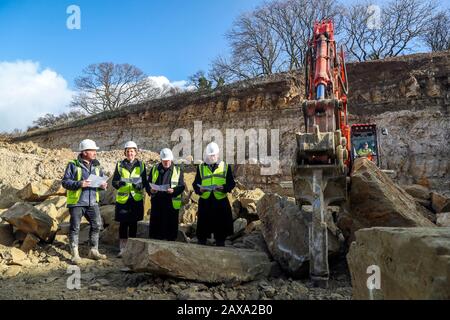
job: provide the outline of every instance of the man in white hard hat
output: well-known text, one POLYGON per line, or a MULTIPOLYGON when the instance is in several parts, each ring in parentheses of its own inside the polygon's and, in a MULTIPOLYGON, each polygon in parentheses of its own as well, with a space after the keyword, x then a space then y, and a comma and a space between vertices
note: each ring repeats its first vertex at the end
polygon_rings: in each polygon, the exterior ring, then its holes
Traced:
POLYGON ((193 185, 194 190, 200 197, 198 204, 197 229, 198 244, 206 244, 208 238, 213 233, 217 246, 224 246, 226 237, 233 234, 233 224, 231 207, 227 197, 227 193, 232 191, 235 186, 235 182, 233 176, 231 166, 227 164, 223 161, 219 161, 219 147, 215 142, 211 142, 206 149, 206 155, 203 163, 198 166, 196 176, 193 185))
POLYGON ((137 233, 137 222, 143 220, 144 212, 144 193, 148 186, 145 163, 137 159, 138 148, 136 143, 132 141, 127 141, 124 146, 124 154, 126 158, 117 162, 112 182, 113 187, 117 190, 116 197, 115 220, 120 223, 119 228, 119 252, 118 257, 122 257, 128 238, 135 238, 137 233))
POLYGON ((107 182, 102 183, 99 188, 90 187, 92 181, 87 179, 90 175, 94 175, 104 177, 103 171, 100 167, 100 163, 96 158, 96 153, 98 149, 95 142, 89 139, 86 139, 80 142, 79 149, 80 153, 77 158, 68 162, 62 182, 63 187, 67 190, 67 204, 70 214, 70 225, 69 240, 72 256, 72 262, 76 264, 81 262, 78 249, 80 225, 83 215, 90 222, 90 228, 89 241, 91 247, 89 253, 89 258, 96 260, 106 259, 105 255, 99 253, 98 249, 99 235, 102 222, 98 204, 99 202, 99 189, 107 189, 107 182))
POLYGON ((151 184, 159 186, 168 186, 167 191, 159 191, 152 187, 150 192, 151 196, 151 209, 149 233, 149 238, 172 241, 176 240, 178 233, 179 210, 182 205, 182 193, 185 188, 182 169, 173 163, 174 158, 171 150, 167 148, 163 148, 160 153, 161 163, 154 165, 151 170, 148 179, 151 184))

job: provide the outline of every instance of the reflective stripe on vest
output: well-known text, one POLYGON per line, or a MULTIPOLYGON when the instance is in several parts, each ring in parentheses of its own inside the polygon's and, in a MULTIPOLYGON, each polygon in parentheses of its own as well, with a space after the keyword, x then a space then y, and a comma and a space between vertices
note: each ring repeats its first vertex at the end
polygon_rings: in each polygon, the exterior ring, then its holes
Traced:
MULTIPOLYGON (((80 199, 82 191, 82 188, 80 188, 76 190, 67 190, 67 205, 73 205, 78 203, 80 199)), ((78 160, 78 159, 74 160, 69 161, 69 165, 70 163, 74 164, 77 169, 76 180, 77 181, 81 181, 82 179, 82 170, 81 165, 78 160)), ((96 200, 98 204, 100 198, 98 188, 96 191, 96 200)), ((99 167, 95 167, 95 173, 98 177, 100 175, 100 171, 99 167)))
MULTIPOLYGON (((221 161, 216 169, 212 173, 210 169, 206 164, 202 163, 200 166, 200 174, 202 181, 201 186, 211 186, 213 185, 222 186, 226 184, 226 178, 227 174, 228 166, 224 161, 221 161)), ((212 191, 216 199, 219 200, 223 199, 227 197, 226 193, 219 191, 212 191)), ((211 192, 207 191, 202 193, 200 197, 204 199, 209 199, 211 192)))
MULTIPOLYGON (((171 188, 175 188, 178 184, 179 179, 180 175, 180 169, 179 167, 174 165, 171 178, 171 188)), ((180 209, 182 205, 182 196, 181 194, 176 197, 172 197, 172 205, 174 209, 180 209)), ((158 165, 154 165, 152 169, 152 183, 155 184, 159 176, 159 170, 157 169, 158 165)))
POLYGON ((140 166, 134 168, 131 173, 125 168, 121 166, 120 160, 117 164, 117 168, 119 173, 121 177, 121 180, 126 182, 126 185, 119 188, 116 195, 116 202, 120 204, 124 204, 129 200, 130 193, 135 201, 143 201, 143 190, 139 190, 134 188, 132 184, 131 179, 135 178, 139 178, 144 170, 144 163, 140 161, 140 166))

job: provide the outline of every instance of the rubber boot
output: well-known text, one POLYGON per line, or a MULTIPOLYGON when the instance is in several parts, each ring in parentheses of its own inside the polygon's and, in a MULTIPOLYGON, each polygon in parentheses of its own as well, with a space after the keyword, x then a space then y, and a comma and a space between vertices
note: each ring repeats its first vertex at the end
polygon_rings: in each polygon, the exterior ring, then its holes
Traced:
POLYGON ((78 265, 82 260, 79 255, 79 253, 78 246, 73 246, 71 249, 72 259, 71 257, 71 262, 74 264, 78 265))
POLYGON ((90 249, 88 257, 91 259, 96 260, 103 260, 107 259, 106 255, 102 254, 99 253, 98 248, 93 247, 93 248, 90 249))
POLYGON ((117 256, 119 258, 121 258, 125 250, 126 245, 127 243, 127 239, 120 239, 119 250, 120 250, 117 256))

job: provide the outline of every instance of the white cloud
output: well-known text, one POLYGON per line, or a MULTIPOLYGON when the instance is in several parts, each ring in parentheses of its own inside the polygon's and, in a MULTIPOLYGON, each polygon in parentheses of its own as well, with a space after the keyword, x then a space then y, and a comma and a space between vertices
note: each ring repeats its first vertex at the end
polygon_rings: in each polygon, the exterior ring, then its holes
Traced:
MULTIPOLYGON (((66 81, 63 76, 48 68, 42 69, 39 62, 18 60, 14 62, 4 61, 0 61, 0 132, 9 132, 16 128, 24 130, 29 126, 32 126, 32 122, 38 118, 48 113, 56 115, 69 111, 67 107, 70 104, 74 91, 70 90, 66 81)), ((169 88, 179 88, 183 90, 192 90, 185 80, 171 82, 166 76, 149 76, 148 78, 154 85, 163 91, 169 88)))
POLYGON ((176 81, 171 82, 167 77, 163 76, 149 76, 148 78, 155 86, 161 88, 159 89, 164 89, 168 87, 171 88, 179 88, 183 90, 192 90, 192 86, 188 86, 188 82, 184 80, 176 81))
POLYGON ((67 111, 67 107, 70 102, 73 93, 68 87, 67 81, 60 75, 48 68, 42 69, 38 62, 28 61, 18 61, 12 62, 0 61, 0 132, 5 131, 10 131, 16 128, 25 129, 32 125, 32 121, 47 113, 58 114, 67 111))

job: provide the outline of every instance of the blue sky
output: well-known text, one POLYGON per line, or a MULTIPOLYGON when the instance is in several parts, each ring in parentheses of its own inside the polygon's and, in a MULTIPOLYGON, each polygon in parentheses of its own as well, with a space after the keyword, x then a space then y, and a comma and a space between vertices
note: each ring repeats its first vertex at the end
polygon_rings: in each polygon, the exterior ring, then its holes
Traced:
MULTIPOLYGON (((161 83, 170 83, 178 85, 198 70, 207 71, 212 60, 220 54, 227 54, 228 46, 224 36, 240 13, 251 11, 262 4, 265 0, 168 0, 158 1, 146 0, 0 0, 0 131, 10 131, 15 128, 26 129, 37 118, 47 113, 59 114, 68 111, 68 105, 74 92, 74 80, 88 64, 103 62, 128 63, 135 65, 161 83), (70 30, 65 26, 69 15, 66 11, 70 5, 78 5, 81 11, 81 30, 70 30)), ((441 7, 449 7, 450 0, 441 1, 441 7)), ((374 0, 374 4, 382 4, 387 0, 374 0)))
POLYGON ((264 2, 261 0, 171 0, 157 1, 129 0, 125 1, 87 0, 0 0, 0 131, 10 131, 15 128, 26 129, 37 118, 47 113, 59 114, 70 110, 67 107, 74 92, 74 80, 88 64, 102 62, 129 63, 138 67, 148 75, 154 77, 160 83, 171 83, 177 85, 198 70, 208 70, 210 62, 217 56, 227 52, 227 43, 224 35, 230 28, 235 18, 240 14, 253 9, 264 2), (66 12, 69 5, 78 5, 81 12, 81 30, 69 30, 65 24, 70 15, 66 12))
POLYGON ((0 61, 29 60, 40 62, 42 68, 49 67, 63 76, 72 88, 74 78, 79 75, 82 69, 90 63, 105 61, 120 63, 126 62, 136 65, 149 75, 163 75, 172 80, 182 80, 200 69, 207 70, 211 60, 228 48, 223 35, 230 27, 233 20, 241 13, 252 9, 261 4, 263 0, 230 0, 222 1, 200 0, 183 0, 147 1, 129 0, 125 1, 87 0, 32 0, 0 0, 0 61), (78 5, 81 10, 81 30, 70 30, 66 28, 67 13, 66 8, 72 4, 78 5))

